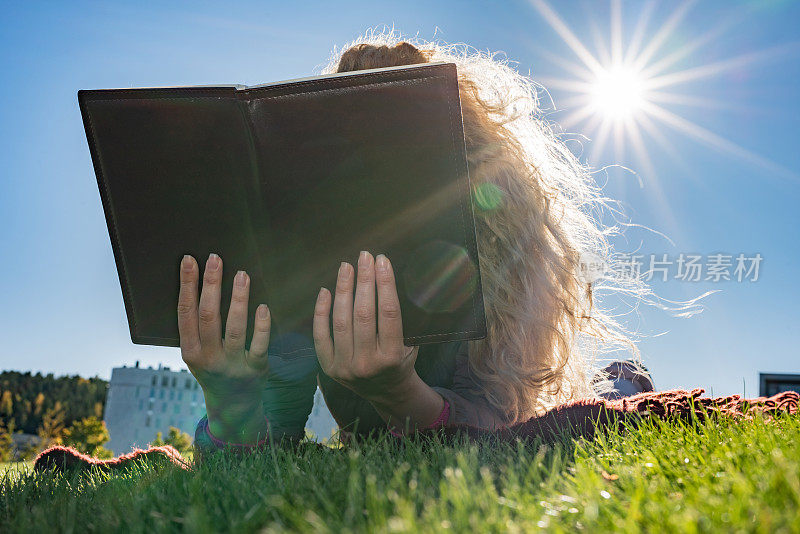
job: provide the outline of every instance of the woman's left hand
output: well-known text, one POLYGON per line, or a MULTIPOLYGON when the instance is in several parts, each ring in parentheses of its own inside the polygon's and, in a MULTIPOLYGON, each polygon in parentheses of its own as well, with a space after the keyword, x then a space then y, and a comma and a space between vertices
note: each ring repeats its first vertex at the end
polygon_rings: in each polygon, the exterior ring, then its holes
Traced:
POLYGON ((401 312, 393 270, 387 258, 380 254, 375 261, 369 252, 362 251, 359 258, 357 276, 351 264, 344 262, 340 265, 333 303, 333 340, 330 335, 329 321, 331 306, 331 292, 321 288, 316 302, 313 329, 316 351, 323 371, 329 376, 369 401, 379 404, 391 399, 400 400, 419 386, 420 381, 414 367, 419 347, 404 347, 401 312))

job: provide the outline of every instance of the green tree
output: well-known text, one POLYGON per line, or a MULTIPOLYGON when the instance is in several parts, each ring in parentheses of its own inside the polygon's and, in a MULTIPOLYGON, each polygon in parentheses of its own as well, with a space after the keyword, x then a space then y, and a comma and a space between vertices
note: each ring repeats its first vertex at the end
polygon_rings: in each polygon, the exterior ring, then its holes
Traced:
POLYGON ((157 432, 156 438, 149 444, 153 446, 171 445, 182 454, 188 451, 192 445, 192 440, 190 435, 173 426, 170 426, 166 440, 164 440, 161 431, 157 432))
POLYGON ((34 403, 34 415, 38 416, 42 414, 42 410, 45 401, 45 397, 43 393, 39 392, 35 398, 34 403))
POLYGON ((64 411, 59 401, 56 401, 55 406, 47 410, 42 419, 42 423, 37 432, 40 439, 39 447, 43 450, 55 445, 59 445, 63 443, 64 425, 64 411))
POLYGON ((13 422, 8 424, 8 427, 0 420, 0 462, 7 462, 11 460, 13 452, 13 437, 14 427, 13 422))
POLYGON ((91 416, 75 422, 68 428, 64 432, 64 444, 73 447, 79 451, 98 458, 110 458, 114 454, 109 450, 104 448, 102 445, 109 441, 110 437, 104 422, 93 416, 91 416))
POLYGON ((76 375, 56 377, 51 373, 46 375, 38 373, 11 371, 1 371, 0 376, 0 420, 5 424, 14 423, 17 430, 27 434, 36 434, 44 422, 45 414, 57 408, 57 403, 63 412, 63 422, 66 427, 78 420, 93 415, 101 419, 107 390, 107 382, 97 377, 86 379, 76 375))
POLYGON ((13 415, 13 399, 12 392, 8 390, 5 390, 0 397, 0 415, 5 417, 9 417, 13 415))

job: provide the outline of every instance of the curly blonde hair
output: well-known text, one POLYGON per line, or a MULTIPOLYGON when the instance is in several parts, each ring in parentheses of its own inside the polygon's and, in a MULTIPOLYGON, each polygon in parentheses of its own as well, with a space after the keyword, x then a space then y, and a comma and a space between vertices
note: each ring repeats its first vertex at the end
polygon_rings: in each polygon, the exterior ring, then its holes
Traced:
MULTIPOLYGON (((625 346, 636 354, 636 347, 626 331, 594 302, 592 283, 583 280, 579 272, 582 255, 588 254, 608 265, 614 264, 608 238, 617 228, 601 225, 600 213, 607 204, 593 178, 544 119, 539 106, 539 92, 535 83, 492 55, 457 45, 403 39, 393 31, 372 31, 339 50, 335 49, 323 74, 438 61, 456 63, 475 214, 480 266, 487 318, 488 337, 469 343, 469 369, 479 387, 473 393, 484 398, 509 424, 523 420, 566 400, 593 395, 590 377, 598 348, 625 346)), ((618 289, 637 294, 636 281, 605 279, 618 289)))

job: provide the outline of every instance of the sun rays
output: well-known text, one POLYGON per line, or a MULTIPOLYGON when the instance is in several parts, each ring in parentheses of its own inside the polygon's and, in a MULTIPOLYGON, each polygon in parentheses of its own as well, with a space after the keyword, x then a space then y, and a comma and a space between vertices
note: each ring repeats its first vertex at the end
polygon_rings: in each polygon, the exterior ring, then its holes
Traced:
POLYGON ((611 0, 608 28, 605 32, 595 24, 591 28, 592 48, 585 44, 545 0, 530 0, 531 4, 576 56, 578 62, 548 53, 542 55, 563 69, 568 77, 539 79, 546 88, 559 90, 567 95, 557 103, 566 113, 559 121, 564 130, 583 133, 593 141, 587 162, 596 166, 609 146, 617 163, 629 149, 635 157, 638 171, 647 178, 656 178, 645 135, 667 153, 675 152, 662 131, 667 128, 721 152, 784 177, 797 178, 797 174, 705 128, 678 114, 671 108, 675 106, 722 109, 735 109, 740 106, 717 99, 681 93, 682 85, 701 81, 760 62, 782 57, 800 49, 796 43, 764 49, 695 67, 679 70, 674 68, 679 62, 714 40, 744 17, 742 12, 732 15, 704 33, 674 50, 667 50, 667 44, 690 12, 695 2, 691 0, 681 3, 656 29, 653 18, 656 2, 644 3, 634 28, 623 30, 621 1, 611 0))

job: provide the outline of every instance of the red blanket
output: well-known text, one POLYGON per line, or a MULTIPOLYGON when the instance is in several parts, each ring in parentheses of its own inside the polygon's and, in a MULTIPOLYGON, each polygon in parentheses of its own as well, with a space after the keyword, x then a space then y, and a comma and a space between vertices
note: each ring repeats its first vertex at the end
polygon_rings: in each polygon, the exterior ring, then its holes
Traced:
MULTIPOLYGON (((492 431, 460 425, 452 425, 439 429, 423 431, 428 434, 441 433, 450 437, 465 434, 471 438, 495 436, 502 440, 526 439, 553 442, 564 437, 579 438, 592 438, 599 429, 618 428, 649 418, 690 420, 694 418, 702 420, 710 416, 726 416, 734 418, 746 419, 760 413, 769 419, 780 413, 797 414, 800 395, 796 392, 783 392, 768 398, 764 397, 745 399, 738 395, 712 398, 702 397, 704 389, 696 389, 691 391, 677 390, 644 393, 614 401, 599 399, 580 400, 562 405, 542 415, 502 430, 492 431)), ((72 448, 59 446, 48 449, 39 454, 33 467, 37 471, 52 468, 58 470, 74 468, 86 469, 92 466, 105 470, 114 470, 128 467, 134 460, 144 458, 153 459, 188 469, 191 465, 172 447, 167 445, 134 451, 110 460, 101 460, 84 455, 72 448)))

